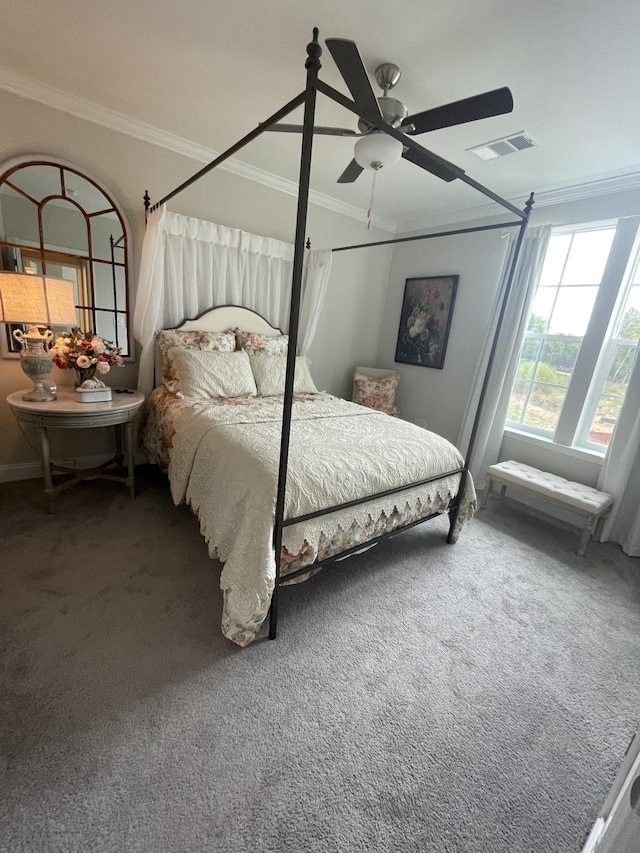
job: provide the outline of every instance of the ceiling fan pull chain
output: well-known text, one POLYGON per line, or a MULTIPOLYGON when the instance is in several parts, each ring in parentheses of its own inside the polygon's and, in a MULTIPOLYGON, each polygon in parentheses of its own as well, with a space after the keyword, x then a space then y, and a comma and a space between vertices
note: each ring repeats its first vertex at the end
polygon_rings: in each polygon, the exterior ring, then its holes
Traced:
POLYGON ((372 170, 372 183, 369 207, 367 214, 368 221, 367 222, 367 229, 371 231, 372 221, 372 213, 374 198, 376 183, 377 174, 377 170, 372 170))

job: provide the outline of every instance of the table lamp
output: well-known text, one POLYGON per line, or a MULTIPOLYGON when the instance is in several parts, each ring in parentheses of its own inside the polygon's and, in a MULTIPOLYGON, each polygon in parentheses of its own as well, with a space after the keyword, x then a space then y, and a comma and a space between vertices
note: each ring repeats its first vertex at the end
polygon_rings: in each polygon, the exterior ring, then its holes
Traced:
POLYGON ((24 372, 34 383, 33 389, 21 396, 24 401, 46 402, 56 399, 56 394, 44 388, 43 382, 52 370, 52 360, 48 350, 54 333, 48 328, 42 328, 50 325, 75 326, 77 322, 73 282, 41 275, 0 272, 0 322, 28 324, 28 332, 16 329, 12 334, 21 346, 21 365, 24 372))

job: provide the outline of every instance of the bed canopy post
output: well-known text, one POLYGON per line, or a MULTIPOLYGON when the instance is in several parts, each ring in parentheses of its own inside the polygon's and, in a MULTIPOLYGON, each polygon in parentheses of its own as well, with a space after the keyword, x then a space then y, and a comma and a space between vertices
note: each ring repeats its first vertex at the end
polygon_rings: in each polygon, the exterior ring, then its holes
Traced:
POLYGON ((491 374, 499 337, 519 258, 526 230, 534 202, 534 194, 532 191, 525 205, 513 254, 509 268, 503 296, 483 381, 467 450, 465 456, 465 467, 461 477, 457 498, 455 504, 450 513, 450 526, 447 541, 450 545, 454 540, 454 532, 458 516, 461 500, 465 489, 478 432, 486 394, 491 374))
POLYGON ((307 79, 304 97, 304 112, 297 211, 289 324, 289 337, 287 357, 277 496, 275 510, 274 545, 276 567, 274 585, 269 614, 270 621, 269 636, 272 640, 276 638, 277 615, 281 561, 281 555, 289 445, 300 305, 301 298, 305 241, 309 194, 312 148, 315 118, 316 88, 322 50, 318 41, 319 28, 313 28, 313 40, 306 46, 308 57, 306 61, 307 79))

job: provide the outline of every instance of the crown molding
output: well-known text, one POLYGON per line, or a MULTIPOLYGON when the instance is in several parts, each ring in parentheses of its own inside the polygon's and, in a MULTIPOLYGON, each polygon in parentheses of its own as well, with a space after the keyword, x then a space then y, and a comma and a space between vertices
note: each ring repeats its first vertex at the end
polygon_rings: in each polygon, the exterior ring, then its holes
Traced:
MULTIPOLYGON (((0 88, 18 96, 39 102, 46 106, 186 157, 199 163, 210 163, 220 152, 84 99, 18 73, 0 64, 0 88)), ((535 192, 535 209, 605 195, 640 189, 640 171, 627 174, 594 180, 571 186, 535 192)), ((398 222, 372 215, 372 225, 392 234, 401 234, 497 216, 496 204, 489 204, 398 222)), ((291 196, 297 196, 298 184, 266 171, 231 158, 218 167, 243 178, 291 196)), ((311 203, 358 221, 367 223, 367 213, 360 208, 335 199, 325 194, 312 190, 308 196, 311 203)), ((509 199, 513 205, 524 207, 528 195, 509 199)))
MULTIPOLYGON (((219 156, 219 152, 87 100, 15 72, 5 66, 0 65, 0 88, 18 96, 41 103, 48 107, 181 155, 200 163, 209 163, 219 156)), ((261 169, 231 158, 221 164, 219 168, 272 189, 293 196, 298 194, 298 183, 287 180, 261 169)), ((311 189, 308 197, 311 203, 361 222, 367 222, 366 211, 311 189)), ((373 215, 371 225, 394 234, 397 226, 395 222, 373 215)))
POLYGON ((594 197, 620 193, 640 189, 640 172, 633 172, 627 174, 597 179, 572 186, 544 191, 535 196, 535 203, 537 207, 542 207, 581 200, 594 197))
MULTIPOLYGON (((594 180, 577 185, 537 192, 535 194, 535 210, 546 207, 602 196, 637 190, 640 189, 640 171, 626 174, 594 180)), ((468 208, 423 218, 398 222, 396 230, 399 234, 483 219, 495 218, 498 213, 495 204, 484 204, 474 208, 468 208)), ((505 199, 523 210, 529 194, 505 199)), ((507 211, 504 215, 509 215, 507 211)))

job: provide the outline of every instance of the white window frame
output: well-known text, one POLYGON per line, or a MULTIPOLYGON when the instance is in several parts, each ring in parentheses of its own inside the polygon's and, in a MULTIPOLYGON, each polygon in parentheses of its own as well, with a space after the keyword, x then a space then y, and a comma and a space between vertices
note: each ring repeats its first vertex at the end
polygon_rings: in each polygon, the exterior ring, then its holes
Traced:
POLYGON ((616 305, 610 319, 598 362, 576 431, 575 446, 602 451, 602 445, 589 441, 588 437, 605 384, 619 345, 635 347, 637 356, 639 341, 614 337, 613 333, 620 323, 632 284, 640 264, 640 227, 637 232, 627 260, 627 264, 617 291, 616 305))
MULTIPOLYGON (((639 262, 640 246, 640 216, 622 219, 584 223, 552 229, 552 236, 596 230, 615 226, 616 230, 594 304, 590 320, 584 335, 555 430, 549 430, 509 420, 505 424, 506 429, 559 445, 604 455, 607 448, 598 443, 589 441, 588 436, 617 343, 637 344, 637 342, 613 339, 612 335, 625 303, 632 279, 639 262)), ((546 340, 552 340, 555 336, 539 335, 546 340)), ((535 333, 524 340, 535 339, 535 333)), ((569 340, 565 335, 562 340, 569 340)))

